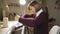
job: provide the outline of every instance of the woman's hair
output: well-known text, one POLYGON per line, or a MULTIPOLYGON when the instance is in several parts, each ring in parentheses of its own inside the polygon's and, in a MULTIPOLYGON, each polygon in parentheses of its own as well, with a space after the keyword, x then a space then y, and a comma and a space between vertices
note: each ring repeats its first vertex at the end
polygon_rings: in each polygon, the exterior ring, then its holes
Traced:
MULTIPOLYGON (((38 4, 40 5, 42 4, 37 1, 32 1, 28 4, 28 8, 27 6, 28 10, 30 10, 30 6, 36 7, 34 6, 38 4)), ((39 8, 39 7, 38 6, 38 8, 39 8)))

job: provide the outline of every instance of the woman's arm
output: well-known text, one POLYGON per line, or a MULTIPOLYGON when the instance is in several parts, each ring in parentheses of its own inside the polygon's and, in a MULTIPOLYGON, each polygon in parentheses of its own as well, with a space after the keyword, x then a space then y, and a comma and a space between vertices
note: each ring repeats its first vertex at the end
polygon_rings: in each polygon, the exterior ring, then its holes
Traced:
POLYGON ((22 16, 22 17, 27 18, 33 18, 33 16, 34 14, 29 15, 31 14, 25 14, 23 15, 22 16))
POLYGON ((19 18, 19 22, 20 22, 24 25, 25 25, 29 26, 34 27, 42 23, 42 21, 43 23, 45 19, 46 20, 45 16, 43 15, 38 16, 40 17, 30 18, 25 18, 21 17, 19 18))

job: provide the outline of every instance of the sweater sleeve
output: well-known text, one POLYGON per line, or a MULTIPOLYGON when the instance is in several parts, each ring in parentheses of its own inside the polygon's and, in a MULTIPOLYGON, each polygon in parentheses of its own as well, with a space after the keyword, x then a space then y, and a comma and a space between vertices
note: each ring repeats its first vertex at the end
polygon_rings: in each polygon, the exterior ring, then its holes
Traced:
POLYGON ((41 24, 44 20, 44 16, 42 15, 39 16, 34 18, 24 18, 20 17, 19 19, 19 23, 20 22, 24 25, 32 27, 35 27, 41 24))
POLYGON ((40 15, 38 17, 32 18, 24 18, 20 17, 19 19, 20 20, 18 21, 24 25, 28 26, 33 27, 37 26, 45 22, 46 20, 47 22, 47 16, 44 14, 40 15))
POLYGON ((24 18, 33 18, 33 15, 35 14, 28 15, 30 14, 25 14, 24 18))

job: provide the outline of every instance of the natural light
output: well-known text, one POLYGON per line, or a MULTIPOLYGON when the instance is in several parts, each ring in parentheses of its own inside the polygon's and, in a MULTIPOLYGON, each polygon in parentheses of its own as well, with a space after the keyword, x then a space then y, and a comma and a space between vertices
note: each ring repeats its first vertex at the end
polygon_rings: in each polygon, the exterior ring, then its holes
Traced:
POLYGON ((26 0, 21 0, 18 2, 22 5, 25 5, 26 4, 26 0))

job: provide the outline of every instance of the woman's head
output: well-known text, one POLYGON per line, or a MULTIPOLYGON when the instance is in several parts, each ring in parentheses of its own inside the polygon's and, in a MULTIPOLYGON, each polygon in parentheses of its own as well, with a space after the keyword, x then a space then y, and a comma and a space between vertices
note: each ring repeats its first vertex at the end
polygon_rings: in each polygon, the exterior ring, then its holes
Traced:
POLYGON ((32 1, 32 2, 28 4, 28 10, 35 12, 34 13, 38 11, 39 9, 40 11, 41 5, 42 4, 36 1, 32 1))

